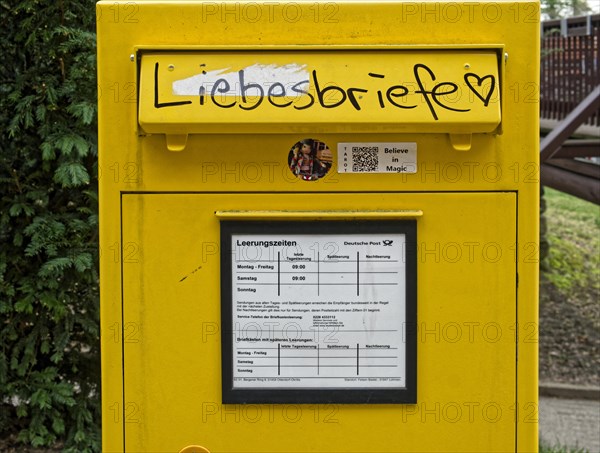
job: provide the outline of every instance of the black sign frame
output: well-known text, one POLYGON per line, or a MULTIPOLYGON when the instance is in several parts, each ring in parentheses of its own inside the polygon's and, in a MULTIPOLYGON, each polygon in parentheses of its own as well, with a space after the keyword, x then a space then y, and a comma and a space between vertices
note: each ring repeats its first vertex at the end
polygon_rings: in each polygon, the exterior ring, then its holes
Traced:
POLYGON ((415 404, 417 399, 417 225, 414 219, 394 220, 272 221, 222 220, 220 224, 221 230, 221 323, 222 357, 222 404, 229 404, 415 404), (294 235, 365 234, 383 233, 404 234, 406 239, 405 256, 406 261, 405 290, 405 325, 401 326, 405 333, 405 356, 406 386, 399 388, 297 388, 266 387, 262 388, 235 388, 233 384, 233 332, 232 259, 233 255, 232 240, 234 235, 290 234, 294 235))

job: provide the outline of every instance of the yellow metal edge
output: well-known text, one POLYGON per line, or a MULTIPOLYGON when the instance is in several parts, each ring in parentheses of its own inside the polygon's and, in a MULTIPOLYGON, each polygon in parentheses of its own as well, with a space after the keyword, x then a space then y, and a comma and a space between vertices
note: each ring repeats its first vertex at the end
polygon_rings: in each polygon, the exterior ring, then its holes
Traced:
POLYGON ((503 53, 504 44, 451 44, 429 45, 425 44, 416 46, 412 45, 397 43, 399 44, 380 44, 376 45, 372 44, 357 44, 305 45, 301 44, 293 45, 247 45, 243 44, 229 45, 136 45, 131 48, 136 54, 141 53, 156 52, 189 51, 189 52, 210 50, 219 51, 249 51, 253 50, 262 51, 295 50, 321 50, 325 51, 348 50, 401 50, 420 51, 424 50, 449 51, 463 50, 467 51, 472 50, 476 51, 481 50, 496 50, 503 53))
POLYGON ((398 211, 216 211, 215 216, 220 219, 225 220, 288 220, 292 219, 297 220, 315 220, 326 219, 337 220, 390 219, 415 218, 423 216, 423 210, 400 210, 398 211))
MULTIPOLYGON (((539 258, 537 252, 531 263, 524 263, 523 256, 518 262, 517 274, 530 277, 519 283, 518 289, 517 338, 517 395, 516 402, 517 452, 530 453, 537 453, 539 449, 539 398, 538 393, 539 381, 539 258)), ((525 220, 520 227, 524 237, 519 239, 521 246, 535 244, 539 252, 539 222, 533 222, 529 225, 525 225, 525 220)), ((539 195, 529 194, 529 199, 520 209, 520 217, 527 212, 539 213, 539 195)))
MULTIPOLYGON (((539 340, 539 204, 540 200, 539 191, 539 182, 533 187, 526 187, 526 183, 521 182, 519 192, 519 251, 523 251, 519 258, 517 270, 518 275, 527 277, 519 280, 517 299, 517 324, 519 336, 517 340, 517 411, 518 416, 516 421, 517 431, 517 453, 537 453, 539 449, 539 340), (531 246, 535 247, 536 255, 525 258, 525 253, 529 252, 531 246), (532 214, 536 220, 531 222, 532 214)), ((531 119, 532 126, 536 131, 539 126, 539 117, 535 114, 531 119)), ((539 169, 539 146, 535 145, 536 154, 533 162, 539 169)))
POLYGON ((506 77, 506 68, 508 56, 504 45, 500 45, 498 49, 499 50, 498 57, 498 67, 499 87, 498 91, 500 99, 500 116, 501 120, 499 124, 494 133, 502 136, 504 130, 502 121, 503 115, 506 110, 506 104, 505 106, 506 97, 505 93, 506 77))
MULTIPOLYGON (((120 226, 121 222, 120 214, 120 200, 116 186, 98 182, 99 231, 100 317, 101 404, 101 439, 103 452, 120 452, 124 450, 123 407, 123 389, 122 320, 121 313, 122 309, 120 259, 115 262, 105 257, 114 250, 110 248, 116 245, 120 258, 121 252, 120 226), (110 328, 117 328, 116 333, 110 328)), ((111 124, 108 120, 114 111, 116 104, 107 102, 107 96, 103 99, 98 91, 98 180, 100 180, 100 169, 106 168, 113 163, 106 144, 110 142, 110 135, 111 124)), ((114 83, 108 69, 112 48, 103 35, 102 25, 96 21, 97 45, 96 55, 98 62, 96 72, 99 87, 104 83, 114 83)), ((97 18, 102 5, 98 3, 96 9, 97 18)))
MULTIPOLYGON (((534 185, 523 181, 519 183, 518 219, 519 242, 524 245, 533 244, 536 249, 536 253, 531 262, 526 261, 522 255, 519 260, 517 270, 518 275, 526 277, 519 282, 517 294, 517 321, 521 335, 517 344, 517 402, 520 415, 516 420, 517 432, 516 448, 518 452, 538 453, 539 449, 539 308, 539 231, 540 183, 539 178, 534 185), (535 338, 522 338, 531 332, 525 329, 527 324, 535 327, 535 338), (532 214, 535 220, 531 221, 532 214)), ((539 131, 539 93, 540 67, 539 63, 533 66, 533 78, 537 83, 538 92, 537 102, 530 104, 521 110, 533 131, 539 131)), ((531 150, 532 162, 539 170, 539 140, 535 139, 531 150)), ((530 55, 540 55, 541 35, 537 32, 531 45, 530 55)), ((509 53, 507 65, 511 64, 511 57, 509 53)), ((538 22, 530 25, 539 27, 539 13, 538 22)))

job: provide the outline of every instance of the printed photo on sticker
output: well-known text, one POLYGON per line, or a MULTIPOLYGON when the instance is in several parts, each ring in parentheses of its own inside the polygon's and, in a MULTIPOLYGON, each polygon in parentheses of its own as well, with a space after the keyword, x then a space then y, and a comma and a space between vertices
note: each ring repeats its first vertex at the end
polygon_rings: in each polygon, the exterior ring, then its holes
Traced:
POLYGON ((329 148, 325 143, 315 139, 304 139, 296 143, 291 149, 288 156, 288 163, 289 167, 294 174, 303 180, 310 181, 318 180, 326 175, 330 169, 332 164, 332 153, 329 148))

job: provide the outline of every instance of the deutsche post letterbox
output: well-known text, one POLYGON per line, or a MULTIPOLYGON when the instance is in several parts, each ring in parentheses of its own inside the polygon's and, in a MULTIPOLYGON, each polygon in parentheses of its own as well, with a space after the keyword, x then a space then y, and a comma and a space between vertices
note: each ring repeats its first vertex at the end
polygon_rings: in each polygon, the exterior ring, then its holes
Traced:
POLYGON ((103 446, 105 452, 478 452, 537 451, 537 269, 539 4, 535 2, 102 2, 98 6, 103 446))

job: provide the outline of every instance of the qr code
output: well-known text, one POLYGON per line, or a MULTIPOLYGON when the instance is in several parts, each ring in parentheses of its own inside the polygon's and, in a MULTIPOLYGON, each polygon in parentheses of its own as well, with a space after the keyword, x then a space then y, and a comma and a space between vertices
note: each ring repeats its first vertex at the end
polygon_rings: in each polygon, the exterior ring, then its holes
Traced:
POLYGON ((353 172, 377 172, 378 168, 378 148, 374 147, 366 148, 368 147, 357 147, 352 150, 353 166, 353 172))

